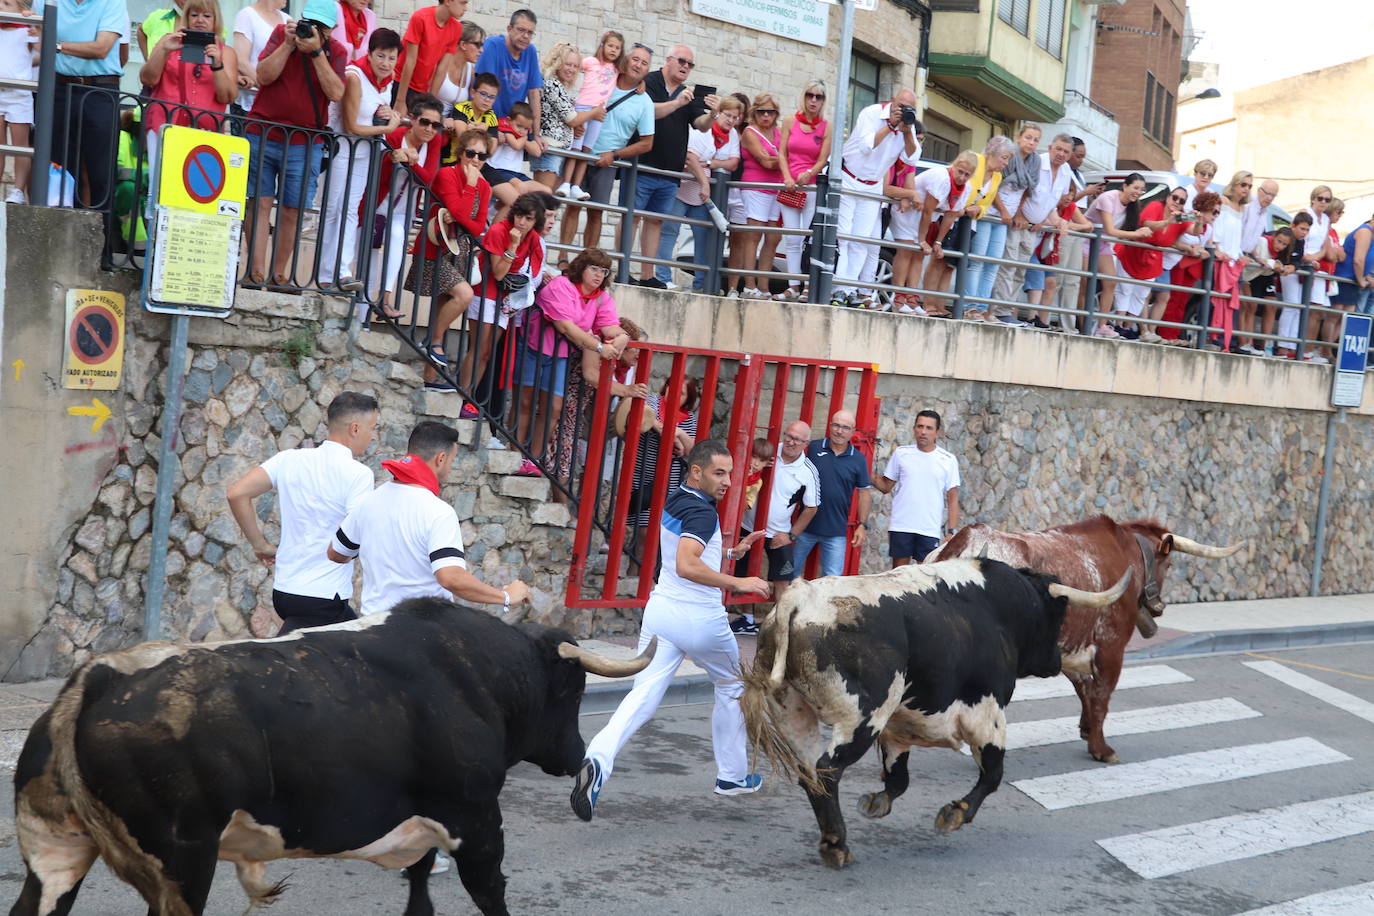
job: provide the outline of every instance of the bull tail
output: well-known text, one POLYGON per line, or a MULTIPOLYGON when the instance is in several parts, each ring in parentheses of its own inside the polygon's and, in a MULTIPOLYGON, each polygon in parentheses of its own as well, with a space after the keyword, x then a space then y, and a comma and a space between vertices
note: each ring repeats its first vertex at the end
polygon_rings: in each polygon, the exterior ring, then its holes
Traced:
POLYGON ((749 741, 769 762, 774 775, 787 780, 798 781, 810 791, 825 794, 813 763, 801 755, 789 734, 786 704, 805 702, 786 681, 786 663, 793 608, 784 617, 776 607, 761 624, 757 642, 758 650, 753 663, 742 674, 743 692, 740 701, 749 741))
POLYGON ((89 662, 72 675, 53 704, 49 732, 52 745, 54 770, 59 784, 68 796, 74 812, 98 849, 101 856, 118 877, 135 888, 152 910, 165 916, 193 916, 175 884, 164 875, 162 863, 140 847, 120 818, 91 793, 82 776, 76 749, 76 738, 79 720, 89 701, 102 695, 115 671, 97 659, 89 662))

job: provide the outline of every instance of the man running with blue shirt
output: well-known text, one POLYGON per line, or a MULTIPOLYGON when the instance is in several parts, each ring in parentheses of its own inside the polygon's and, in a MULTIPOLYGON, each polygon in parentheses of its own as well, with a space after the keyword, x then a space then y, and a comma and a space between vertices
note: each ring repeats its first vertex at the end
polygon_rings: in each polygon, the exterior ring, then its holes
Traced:
POLYGON ((872 486, 867 458, 849 442, 857 427, 854 413, 841 410, 831 416, 828 437, 811 442, 806 453, 820 476, 820 506, 804 531, 796 537, 793 558, 798 575, 802 576, 811 551, 819 545, 821 576, 843 575, 846 550, 846 537, 853 494, 858 493, 858 525, 850 541, 856 548, 865 543, 872 500, 872 486))
POLYGON ((723 550, 716 502, 728 491, 733 462, 729 451, 719 439, 697 442, 687 457, 687 480, 666 500, 660 526, 661 572, 645 608, 639 642, 641 652, 655 636, 659 645, 650 666, 635 677, 634 686, 605 726, 587 746, 587 756, 579 770, 571 797, 572 810, 582 820, 591 821, 600 791, 611 774, 615 757, 631 736, 653 715, 682 660, 688 657, 706 670, 715 687, 715 704, 712 716, 712 740, 717 766, 715 794, 727 796, 752 793, 761 787, 761 775, 748 772, 747 739, 739 698, 743 689, 740 679, 738 644, 730 629, 721 597, 721 588, 768 597, 770 584, 756 577, 740 578, 719 573, 723 554, 736 560, 764 533, 756 530, 728 552, 723 550))

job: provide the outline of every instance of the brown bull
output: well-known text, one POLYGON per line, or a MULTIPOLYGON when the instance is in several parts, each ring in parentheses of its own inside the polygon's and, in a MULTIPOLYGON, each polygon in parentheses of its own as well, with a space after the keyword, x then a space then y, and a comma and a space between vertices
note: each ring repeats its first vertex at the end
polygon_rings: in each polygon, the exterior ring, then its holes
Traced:
POLYGON ((1063 656, 1063 672, 1073 684, 1081 702, 1080 731, 1093 758, 1110 764, 1120 759, 1104 738, 1103 728, 1110 700, 1121 672, 1125 648, 1135 627, 1147 638, 1158 630, 1154 620, 1166 607, 1159 593, 1174 551, 1212 559, 1229 557, 1244 544, 1223 548, 1202 544, 1172 533, 1153 519, 1119 523, 1104 514, 1085 520, 1036 532, 1007 533, 979 524, 964 527, 926 558, 926 562, 962 556, 980 555, 1055 576, 1068 586, 1089 591, 1105 590, 1128 570, 1135 570, 1129 587, 1106 615, 1070 607, 1058 639, 1063 656))

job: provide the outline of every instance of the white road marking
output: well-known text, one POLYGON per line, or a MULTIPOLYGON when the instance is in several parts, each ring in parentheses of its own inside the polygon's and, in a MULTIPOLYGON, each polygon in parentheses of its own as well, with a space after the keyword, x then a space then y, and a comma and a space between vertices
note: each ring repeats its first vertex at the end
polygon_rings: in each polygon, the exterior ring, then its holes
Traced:
POLYGON ((1374 911, 1374 881, 1315 894, 1240 914, 1237 916, 1367 916, 1374 911))
MULTIPOLYGON (((1261 713, 1230 697, 1190 702, 1110 713, 1105 724, 1105 735, 1109 737, 1156 732, 1260 717, 1261 713)), ((1081 740, 1079 733, 1079 717, 1074 716, 1014 723, 1008 725, 1008 749, 1034 747, 1081 740)))
POLYGON ((1374 724, 1374 704, 1361 698, 1294 670, 1286 665, 1272 661, 1243 662, 1247 667, 1280 681, 1369 722, 1374 724))
POLYGON ((1200 868, 1368 833, 1374 830, 1374 791, 1317 800, 1100 840, 1097 844, 1141 877, 1151 879, 1172 875, 1200 868))
POLYGON ((1308 737, 1223 748, 1119 765, 1014 781, 1013 785, 1046 808, 1052 810, 1140 796, 1184 788, 1232 781, 1252 776, 1349 761, 1350 757, 1308 737))
MULTIPOLYGON (((1193 678, 1169 665, 1148 665, 1124 668, 1116 686, 1116 691, 1180 683, 1192 682, 1193 678)), ((1075 692, 1072 683, 1065 677, 1049 678, 1026 678, 1018 681, 1012 702, 1047 699, 1074 696, 1075 692)))

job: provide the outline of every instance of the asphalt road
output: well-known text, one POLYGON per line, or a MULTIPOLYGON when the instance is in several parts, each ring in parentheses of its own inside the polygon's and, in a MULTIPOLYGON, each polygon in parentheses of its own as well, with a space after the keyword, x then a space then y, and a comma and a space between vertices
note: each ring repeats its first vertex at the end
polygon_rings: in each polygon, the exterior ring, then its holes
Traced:
MULTIPOLYGON (((514 770, 501 798, 506 819, 508 898, 513 913, 742 915, 855 913, 1100 914, 1234 916, 1310 895, 1327 895, 1267 914, 1374 915, 1374 645, 1176 659, 1138 671, 1141 686, 1117 691, 1107 734, 1124 762, 1112 768, 1091 761, 1079 739, 1058 741, 1063 725, 1046 721, 1078 715, 1076 699, 1061 697, 1013 702, 1006 780, 973 823, 946 837, 932 829, 938 807, 967 793, 976 778, 972 758, 946 750, 914 749, 911 788, 885 820, 869 821, 856 812, 857 796, 879 784, 873 755, 848 771, 840 791, 857 863, 840 873, 823 868, 815 854, 815 821, 800 789, 772 781, 757 795, 724 799, 713 794, 708 706, 666 708, 626 747, 590 826, 575 820, 567 805, 570 780, 551 778, 526 765, 514 770)), ((399 914, 405 903, 404 881, 370 864, 307 860, 269 865, 269 876, 291 875, 291 888, 271 910, 272 916, 399 914)), ((146 911, 134 893, 97 864, 73 912, 139 916, 146 911)), ((0 814, 0 910, 17 896, 23 870, 13 838, 12 799, 6 792, 0 814)), ((240 914, 246 904, 230 866, 221 864, 207 914, 240 914)), ((432 894, 441 914, 475 913, 454 873, 434 878, 432 894)), ((589 738, 607 718, 584 716, 583 732, 589 738)))

